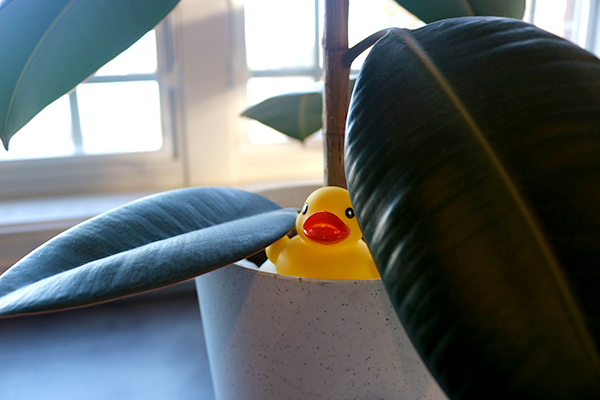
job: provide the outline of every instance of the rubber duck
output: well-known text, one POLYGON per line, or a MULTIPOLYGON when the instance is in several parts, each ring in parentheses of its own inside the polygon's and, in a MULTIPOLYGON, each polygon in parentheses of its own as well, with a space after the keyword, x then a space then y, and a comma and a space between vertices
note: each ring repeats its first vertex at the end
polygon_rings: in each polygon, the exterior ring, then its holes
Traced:
POLYGON ((275 265, 278 274, 321 279, 344 279, 348 280, 371 279, 379 279, 380 277, 368 248, 362 237, 362 233, 353 210, 348 191, 342 188, 330 186, 317 189, 307 199, 297 218, 295 225, 298 235, 291 238, 285 236, 266 249, 267 258, 275 265))

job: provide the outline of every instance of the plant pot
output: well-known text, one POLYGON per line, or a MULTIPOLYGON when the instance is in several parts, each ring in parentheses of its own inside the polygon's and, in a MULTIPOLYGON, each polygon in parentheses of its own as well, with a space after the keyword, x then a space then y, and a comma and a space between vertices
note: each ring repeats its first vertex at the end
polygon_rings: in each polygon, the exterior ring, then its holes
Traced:
POLYGON ((236 265, 231 265, 196 279, 205 335, 215 391, 217 400, 314 399, 447 399, 423 365, 402 327, 380 280, 345 281, 298 278, 263 272, 236 265))
MULTIPOLYGON (((402 327, 380 280, 327 280, 300 278, 280 275, 236 265, 232 265, 196 278, 196 282, 213 381, 217 400, 346 399, 447 399, 425 368, 402 327)), ((262 195, 285 207, 301 207, 304 201, 318 186, 312 185, 262 191, 262 195)))

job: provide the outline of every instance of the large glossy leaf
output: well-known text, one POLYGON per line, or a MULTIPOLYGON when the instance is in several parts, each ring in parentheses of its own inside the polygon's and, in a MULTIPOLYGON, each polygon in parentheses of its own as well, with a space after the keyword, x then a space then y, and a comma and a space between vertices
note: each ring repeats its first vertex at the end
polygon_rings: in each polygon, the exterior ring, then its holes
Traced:
POLYGON ((522 19, 525 11, 525 0, 396 0, 396 2, 423 21, 428 23, 448 18, 468 16, 498 16, 522 19))
POLYGON ((146 198, 106 213, 63 233, 30 254, 0 277, 0 315, 31 313, 79 306, 149 290, 177 283, 229 264, 259 251, 283 236, 293 227, 297 214, 296 210, 285 209, 258 195, 237 190, 221 188, 192 188, 168 192, 146 198))
POLYGON ((392 30, 374 46, 357 81, 349 112, 346 156, 349 188, 363 232, 401 320, 424 361, 452 399, 600 399, 600 266, 600 60, 573 44, 518 20, 474 17, 440 21, 414 31, 392 30))
POLYGON ((179 0, 43 0, 13 0, 4 2, 0 8, 0 102, 0 138, 7 149, 11 137, 43 108, 70 90, 128 47, 152 28, 172 10, 179 0))

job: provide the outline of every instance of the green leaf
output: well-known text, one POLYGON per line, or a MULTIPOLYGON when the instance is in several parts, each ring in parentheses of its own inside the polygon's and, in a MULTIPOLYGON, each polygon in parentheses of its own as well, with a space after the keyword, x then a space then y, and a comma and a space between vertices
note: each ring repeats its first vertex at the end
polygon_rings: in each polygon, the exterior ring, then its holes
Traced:
POLYGON ((600 267, 600 60, 573 44, 518 20, 470 17, 440 21, 414 31, 392 30, 374 46, 357 80, 349 112, 346 157, 349 189, 363 232, 400 319, 432 374, 452 399, 600 399, 600 267))
POLYGON ((272 97, 249 107, 244 110, 241 115, 258 121, 288 136, 303 142, 309 136, 322 128, 322 94, 323 88, 322 83, 308 90, 289 93, 272 97))
POLYGON ((0 81, 0 137, 6 149, 12 136, 41 110, 91 75, 98 69, 131 45, 151 29, 173 9, 179 0, 100 0, 13 0, 3 3, 0 9, 0 81))
MULTIPOLYGON (((288 136, 303 142, 308 137, 322 128, 323 83, 319 82, 309 89, 302 91, 298 91, 274 96, 254 105, 250 106, 243 111, 241 115, 258 121, 288 136)), ((350 79, 350 92, 354 85, 355 79, 350 79)))
POLYGON ((522 19, 525 11, 525 0, 396 0, 397 3, 423 21, 428 23, 447 18, 469 16, 498 16, 522 19))
POLYGON ((0 315, 21 314, 81 306, 174 284, 232 263, 257 252, 284 236, 294 225, 297 214, 295 210, 285 209, 258 195, 227 188, 192 188, 178 190, 149 197, 111 211, 66 231, 31 253, 0 277, 0 315))

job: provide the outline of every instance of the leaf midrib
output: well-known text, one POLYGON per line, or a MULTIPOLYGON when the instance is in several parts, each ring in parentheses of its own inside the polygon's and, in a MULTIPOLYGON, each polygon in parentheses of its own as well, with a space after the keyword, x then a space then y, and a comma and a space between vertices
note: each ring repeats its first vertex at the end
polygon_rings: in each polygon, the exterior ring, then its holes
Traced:
MULTIPOLYGON (((70 0, 63 8, 59 14, 55 18, 41 37, 26 62, 17 81, 9 102, 5 118, 5 123, 3 129, 4 135, 7 135, 9 120, 11 114, 15 99, 20 88, 24 77, 43 44, 63 17, 65 16, 68 11, 78 0, 70 0)), ((6 150, 8 150, 8 143, 11 138, 7 136, 4 145, 6 150)))
POLYGON ((473 9, 469 2, 469 0, 463 0, 463 2, 468 10, 471 16, 475 16, 474 10, 473 9))

